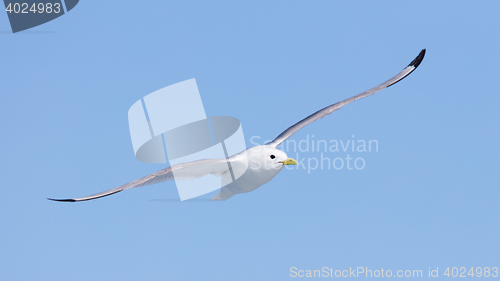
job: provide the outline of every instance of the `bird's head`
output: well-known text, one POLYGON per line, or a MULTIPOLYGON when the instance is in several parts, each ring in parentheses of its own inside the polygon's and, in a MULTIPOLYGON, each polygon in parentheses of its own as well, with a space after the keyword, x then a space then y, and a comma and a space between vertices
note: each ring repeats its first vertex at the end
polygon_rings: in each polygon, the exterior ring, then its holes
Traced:
POLYGON ((284 167, 284 165, 296 165, 297 163, 296 159, 288 158, 286 153, 282 151, 268 145, 262 145, 254 147, 248 150, 250 163, 250 168, 255 169, 280 169, 284 167))

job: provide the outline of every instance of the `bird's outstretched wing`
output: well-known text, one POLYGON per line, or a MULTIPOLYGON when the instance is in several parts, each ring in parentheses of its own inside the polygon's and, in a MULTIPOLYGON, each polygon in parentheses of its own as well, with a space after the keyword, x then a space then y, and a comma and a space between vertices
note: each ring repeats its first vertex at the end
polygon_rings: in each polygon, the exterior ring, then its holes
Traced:
POLYGON ((140 187, 157 183, 176 179, 177 180, 185 180, 198 178, 210 174, 217 176, 221 176, 225 172, 229 170, 228 163, 229 159, 205 159, 196 161, 174 165, 139 179, 115 188, 102 192, 84 197, 68 199, 55 199, 47 198, 50 200, 64 202, 73 202, 90 200, 114 194, 127 189, 135 187, 140 187))
POLYGON ((339 102, 326 107, 312 114, 298 122, 281 133, 281 134, 268 144, 273 147, 277 147, 285 140, 305 126, 330 114, 344 106, 354 101, 371 95, 397 83, 414 71, 419 65, 422 61, 424 57, 426 51, 424 48, 415 59, 405 68, 394 77, 379 85, 364 92, 339 102))

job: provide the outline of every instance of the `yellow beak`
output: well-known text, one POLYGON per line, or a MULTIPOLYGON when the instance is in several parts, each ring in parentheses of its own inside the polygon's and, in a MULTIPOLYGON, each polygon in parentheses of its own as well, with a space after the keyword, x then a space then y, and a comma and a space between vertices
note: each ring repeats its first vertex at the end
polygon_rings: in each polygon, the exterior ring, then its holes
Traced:
POLYGON ((290 158, 287 159, 283 161, 281 161, 279 162, 284 164, 282 165, 295 165, 299 163, 294 159, 290 158))

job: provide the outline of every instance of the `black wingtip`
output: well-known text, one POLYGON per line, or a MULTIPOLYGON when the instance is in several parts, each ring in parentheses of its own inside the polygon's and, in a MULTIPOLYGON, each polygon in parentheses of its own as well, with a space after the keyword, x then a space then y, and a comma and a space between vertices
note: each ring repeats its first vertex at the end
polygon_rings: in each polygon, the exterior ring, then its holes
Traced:
POLYGON ((60 202, 76 202, 76 200, 72 199, 57 199, 47 198, 48 200, 60 202))
POLYGON ((423 59, 425 55, 426 51, 426 49, 422 49, 418 56, 407 66, 414 66, 416 68, 419 66, 423 59))

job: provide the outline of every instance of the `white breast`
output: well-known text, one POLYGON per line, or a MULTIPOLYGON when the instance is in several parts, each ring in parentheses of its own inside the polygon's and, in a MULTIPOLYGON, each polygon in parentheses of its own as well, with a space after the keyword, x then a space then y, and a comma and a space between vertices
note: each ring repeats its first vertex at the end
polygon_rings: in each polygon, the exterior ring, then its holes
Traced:
POLYGON ((228 189, 235 194, 243 193, 252 191, 271 180, 282 170, 283 166, 282 164, 276 165, 274 167, 266 166, 265 162, 262 162, 262 159, 265 159, 263 155, 259 155, 261 152, 257 150, 248 149, 247 151, 231 159, 231 166, 233 170, 233 175, 229 172, 224 174, 222 177, 222 187, 228 189), (233 176, 235 181, 233 183, 233 176))

